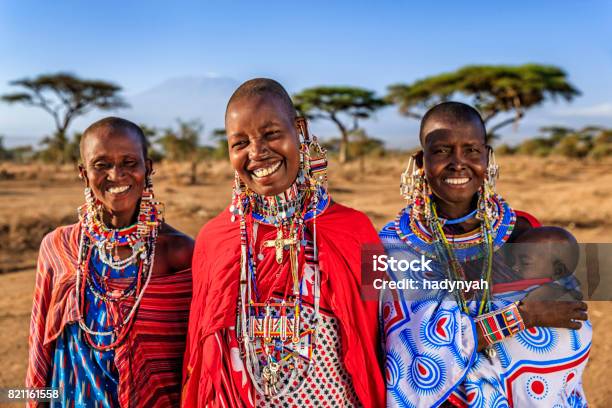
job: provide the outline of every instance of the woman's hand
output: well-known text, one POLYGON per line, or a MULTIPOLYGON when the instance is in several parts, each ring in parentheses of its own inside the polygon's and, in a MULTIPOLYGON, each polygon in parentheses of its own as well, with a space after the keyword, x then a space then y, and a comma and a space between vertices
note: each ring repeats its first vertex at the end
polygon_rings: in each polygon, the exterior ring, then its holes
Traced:
POLYGON ((526 297, 519 305, 519 311, 527 328, 535 326, 565 328, 577 330, 582 327, 582 321, 586 321, 588 317, 587 311, 588 307, 586 303, 581 301, 561 301, 539 300, 533 300, 526 297))

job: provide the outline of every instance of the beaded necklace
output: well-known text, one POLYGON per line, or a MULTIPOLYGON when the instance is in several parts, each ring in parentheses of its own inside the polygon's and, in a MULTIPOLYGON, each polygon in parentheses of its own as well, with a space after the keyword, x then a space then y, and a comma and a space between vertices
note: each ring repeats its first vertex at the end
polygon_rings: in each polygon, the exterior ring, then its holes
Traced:
MULTIPOLYGON (((434 229, 430 224, 430 219, 441 222, 438 217, 430 217, 426 220, 414 214, 412 205, 401 210, 394 221, 397 233, 401 240, 418 253, 437 260, 439 257, 434 244, 436 238, 433 233, 434 229)), ((490 234, 492 238, 493 251, 498 250, 507 240, 512 232, 516 219, 515 213, 499 195, 495 194, 490 201, 495 211, 480 211, 478 216, 482 218, 481 214, 485 214, 490 223, 490 234)), ((479 259, 484 257, 479 245, 483 242, 483 235, 482 228, 462 234, 449 234, 445 235, 453 245, 455 257, 461 262, 479 259)), ((432 201, 430 197, 427 204, 431 208, 432 201)))
MULTIPOLYGON (((109 229, 101 220, 101 208, 91 201, 79 208, 81 229, 76 277, 76 303, 78 315, 78 322, 90 346, 99 351, 106 351, 116 348, 124 340, 132 325, 133 319, 152 276, 156 241, 163 219, 162 205, 154 201, 152 192, 145 190, 141 199, 137 223, 122 229, 109 229), (110 331, 96 331, 87 326, 84 318, 87 308, 85 304, 85 290, 86 284, 97 300, 105 303, 108 311, 111 303, 133 300, 133 304, 126 316, 117 323, 110 331), (92 270, 92 254, 95 246, 97 250, 100 260, 106 265, 114 269, 123 269, 129 265, 139 263, 138 271, 133 281, 124 290, 112 290, 92 270), (110 336, 112 340, 108 345, 99 344, 92 339, 91 335, 102 336, 110 336), (119 247, 131 247, 132 254, 124 259, 120 259, 118 252, 119 247)), ((117 310, 121 309, 117 304, 117 310)))
MULTIPOLYGON (((467 279, 461 263, 483 258, 481 277, 486 281, 487 285, 480 298, 478 309, 478 315, 488 311, 489 305, 490 291, 492 279, 493 253, 507 241, 514 227, 516 216, 512 210, 499 195, 494 194, 485 208, 476 211, 476 216, 481 219, 480 228, 467 233, 454 235, 444 232, 443 227, 448 221, 438 217, 435 202, 429 196, 424 204, 429 207, 431 216, 424 220, 412 211, 412 206, 401 210, 395 221, 396 231, 401 240, 414 250, 447 266, 448 278, 454 281, 467 279)), ((455 291, 454 295, 464 312, 469 313, 466 299, 462 291, 455 291)), ((460 218, 471 217, 472 213, 460 218)))
MULTIPOLYGON (((295 347, 305 335, 310 334, 311 346, 316 342, 316 336, 320 294, 320 273, 316 267, 314 279, 314 313, 308 330, 303 329, 301 311, 302 307, 298 258, 305 245, 305 229, 304 222, 313 218, 314 261, 318 262, 316 243, 316 216, 323 212, 329 203, 329 196, 325 189, 313 183, 307 183, 301 170, 296 181, 287 191, 277 196, 263 197, 247 191, 239 191, 236 195, 237 199, 231 207, 232 219, 239 217, 241 236, 241 266, 240 289, 237 322, 238 339, 248 373, 257 392, 267 397, 282 397, 290 390, 289 384, 293 384, 299 373, 298 363, 299 357, 298 353, 292 352, 282 355, 283 344, 289 340, 295 347), (253 256, 253 244, 256 240, 257 222, 275 226, 277 230, 277 240, 263 242, 264 246, 275 247, 277 263, 282 263, 282 252, 288 249, 292 282, 290 294, 284 296, 282 301, 266 300, 259 299, 257 288, 256 262, 253 256), (279 389, 281 368, 287 364, 291 372, 287 387, 279 389), (246 218, 250 215, 255 222, 252 233, 248 232, 246 218), (257 355, 256 338, 261 340, 260 352, 264 360, 263 367, 257 355)), ((310 358, 304 375, 297 389, 304 383, 313 365, 314 358, 310 358)))

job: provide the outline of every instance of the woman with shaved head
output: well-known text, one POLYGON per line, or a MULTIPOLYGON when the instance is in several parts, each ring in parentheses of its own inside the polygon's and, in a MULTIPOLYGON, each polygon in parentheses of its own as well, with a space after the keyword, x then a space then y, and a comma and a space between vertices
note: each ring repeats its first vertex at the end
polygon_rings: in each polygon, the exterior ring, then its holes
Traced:
POLYGON ((194 291, 185 364, 183 402, 185 407, 354 407, 379 407, 384 405, 384 387, 377 357, 379 342, 375 302, 364 303, 359 296, 361 244, 379 241, 373 226, 364 214, 333 202, 326 188, 324 151, 308 134, 305 120, 296 116, 290 97, 280 84, 270 79, 256 79, 245 82, 237 89, 228 103, 225 120, 230 161, 236 173, 232 205, 203 227, 197 239, 193 262, 194 291))
POLYGON ((422 150, 418 152, 402 177, 402 192, 409 204, 379 233, 389 256, 407 259, 425 257, 432 260, 432 272, 422 273, 391 272, 397 279, 408 277, 418 280, 424 290, 398 293, 395 298, 386 292, 381 308, 385 335, 387 394, 388 407, 435 407, 439 406, 500 407, 582 406, 586 404, 581 383, 581 375, 586 363, 591 343, 591 329, 587 319, 586 304, 579 301, 557 302, 534 300, 524 295, 545 280, 516 280, 500 249, 539 224, 529 214, 512 209, 494 189, 498 170, 490 147, 486 145, 486 132, 480 114, 470 106, 456 102, 444 102, 428 111, 421 122, 420 139, 422 150), (473 285, 469 290, 458 289, 458 285, 466 282, 473 285), (456 285, 452 291, 441 288, 441 283, 456 285))
POLYGON ((153 197, 152 162, 147 155, 147 142, 140 127, 125 119, 109 117, 94 123, 85 131, 81 140, 80 176, 85 185, 85 204, 79 208, 79 220, 76 224, 60 227, 43 238, 39 255, 29 340, 29 358, 26 386, 34 388, 53 387, 60 391, 52 406, 73 407, 165 407, 179 405, 182 358, 184 352, 188 310, 191 297, 191 259, 194 241, 164 222, 162 206, 153 197))

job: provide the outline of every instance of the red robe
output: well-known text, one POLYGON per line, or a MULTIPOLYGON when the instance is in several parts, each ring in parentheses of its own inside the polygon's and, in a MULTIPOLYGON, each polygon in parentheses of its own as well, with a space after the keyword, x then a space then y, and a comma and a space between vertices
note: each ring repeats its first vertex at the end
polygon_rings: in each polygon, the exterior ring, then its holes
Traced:
MULTIPOLYGON (((228 357, 223 355, 228 348, 219 342, 219 333, 235 325, 240 268, 240 233, 238 220, 231 222, 231 212, 227 209, 203 227, 197 238, 192 266, 193 274, 193 297, 190 315, 187 345, 184 361, 182 403, 186 407, 225 406, 241 406, 245 405, 232 382, 231 367, 227 365, 228 357)), ((379 361, 379 335, 377 313, 377 302, 363 302, 360 296, 361 272, 361 244, 376 244, 380 242, 377 234, 368 218, 362 213, 339 204, 331 204, 329 208, 315 219, 317 244, 321 277, 322 297, 327 297, 333 313, 339 319, 343 362, 352 379, 353 385, 361 404, 366 408, 384 406, 385 388, 379 361)), ((289 280, 289 261, 277 266, 272 248, 258 264, 258 287, 263 296, 289 280), (270 272, 280 269, 280 275, 270 272)), ((260 224, 257 234, 268 241, 276 237, 276 228, 260 224)), ((313 232, 313 220, 305 222, 308 229, 313 232)))

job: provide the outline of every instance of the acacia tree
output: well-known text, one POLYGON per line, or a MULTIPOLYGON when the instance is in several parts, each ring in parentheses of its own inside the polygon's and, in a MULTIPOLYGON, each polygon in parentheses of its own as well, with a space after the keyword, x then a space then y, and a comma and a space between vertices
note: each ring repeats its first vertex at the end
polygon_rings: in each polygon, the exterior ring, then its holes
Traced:
POLYGON ((397 84, 389 86, 386 99, 390 102, 398 105, 400 113, 408 117, 420 119, 423 111, 440 102, 457 97, 464 97, 481 112, 490 138, 499 129, 512 123, 516 126, 527 110, 541 104, 547 100, 560 98, 570 101, 581 93, 567 80, 567 74, 561 69, 554 66, 534 64, 527 64, 518 66, 505 66, 475 65, 467 66, 453 72, 440 74, 416 81, 411 84, 397 84), (511 113, 511 117, 492 124, 492 119, 502 113, 511 113))
POLYGON ((3 95, 1 99, 9 104, 18 103, 43 109, 53 117, 56 129, 54 137, 44 139, 49 149, 58 152, 62 162, 67 159, 69 144, 67 137, 67 130, 74 119, 85 114, 94 109, 110 110, 129 106, 118 94, 121 90, 121 87, 112 83, 100 80, 92 80, 82 79, 70 73, 57 73, 53 74, 40 75, 32 79, 27 78, 11 81, 10 85, 22 87, 22 91, 3 95))
POLYGON ((197 165, 199 157, 199 139, 204 130, 204 125, 198 120, 184 121, 177 118, 178 129, 167 128, 156 142, 163 148, 164 152, 165 158, 171 161, 189 161, 191 170, 190 175, 190 184, 195 185, 197 182, 197 165))
POLYGON ((309 119, 326 119, 331 121, 337 126, 341 136, 339 159, 342 164, 348 160, 348 151, 349 135, 359 128, 358 123, 360 119, 368 119, 379 109, 387 104, 384 99, 376 97, 374 92, 366 89, 355 87, 331 86, 308 88, 293 96, 294 104, 299 113, 309 119), (348 116, 348 120, 342 119, 348 116))
POLYGON ((227 140, 227 136, 225 128, 215 128, 211 133, 210 138, 215 141, 216 145, 214 152, 214 157, 218 159, 228 159, 229 149, 227 140))

